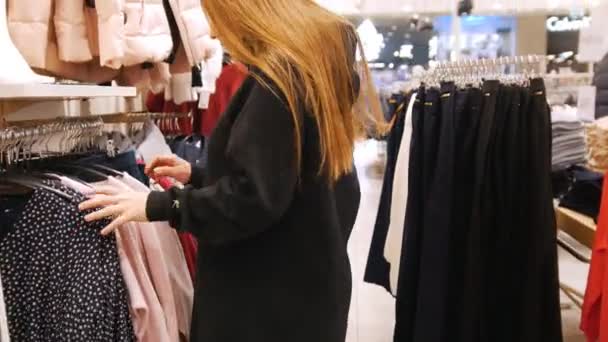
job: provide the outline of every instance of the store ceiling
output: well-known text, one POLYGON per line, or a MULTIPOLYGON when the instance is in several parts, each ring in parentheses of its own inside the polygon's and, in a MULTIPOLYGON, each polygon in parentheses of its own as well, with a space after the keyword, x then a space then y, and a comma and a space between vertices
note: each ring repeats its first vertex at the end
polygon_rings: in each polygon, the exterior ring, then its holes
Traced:
MULTIPOLYGON (((454 7, 458 0, 317 0, 318 2, 331 9, 342 14, 353 15, 375 15, 398 16, 410 14, 433 14, 450 13, 454 7)), ((600 4, 608 0, 474 0, 474 14, 515 14, 538 13, 563 13, 578 12, 600 4)))

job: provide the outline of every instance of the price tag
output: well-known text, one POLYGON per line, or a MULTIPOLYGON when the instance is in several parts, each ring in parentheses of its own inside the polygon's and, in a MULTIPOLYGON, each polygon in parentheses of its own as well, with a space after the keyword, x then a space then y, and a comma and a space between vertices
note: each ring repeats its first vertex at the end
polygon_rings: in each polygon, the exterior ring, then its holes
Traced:
POLYGON ((596 86, 583 86, 579 88, 578 97, 578 116, 581 121, 587 122, 591 122, 595 120, 596 98, 596 86))

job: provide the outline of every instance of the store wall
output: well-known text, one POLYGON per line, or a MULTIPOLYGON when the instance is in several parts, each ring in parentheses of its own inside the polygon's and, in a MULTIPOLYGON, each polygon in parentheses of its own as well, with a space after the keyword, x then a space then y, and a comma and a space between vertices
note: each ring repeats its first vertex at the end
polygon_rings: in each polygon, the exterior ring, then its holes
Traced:
POLYGON ((529 15, 517 17, 516 37, 516 55, 528 55, 532 54, 541 55, 546 55, 547 51, 547 36, 546 23, 547 17, 544 15, 529 15))
MULTIPOLYGON (((403 14, 412 14, 416 13, 421 14, 447 14, 452 11, 458 0, 316 0, 321 4, 339 13, 350 15, 361 15, 365 16, 380 15, 399 16, 403 14)), ((474 14, 481 15, 508 15, 530 13, 535 13, 539 14, 548 12, 568 14, 574 10, 581 10, 598 5, 601 1, 567 0, 475 0, 474 14)))

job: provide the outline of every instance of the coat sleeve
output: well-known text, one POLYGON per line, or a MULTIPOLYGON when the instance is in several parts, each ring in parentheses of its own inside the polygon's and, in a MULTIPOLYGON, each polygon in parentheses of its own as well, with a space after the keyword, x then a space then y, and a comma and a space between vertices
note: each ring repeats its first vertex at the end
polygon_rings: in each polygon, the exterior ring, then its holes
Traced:
MULTIPOLYGON (((286 105, 268 89, 256 83, 240 111, 229 134, 226 154, 229 172, 208 186, 198 189, 191 185, 183 189, 174 188, 167 192, 153 192, 147 200, 147 216, 152 221, 169 221, 172 227, 191 232, 204 243, 221 244, 242 240, 260 233, 277 223, 283 216, 291 204, 298 177, 294 148, 294 120, 286 105)), ((202 178, 201 171, 196 171, 196 178, 202 178)))

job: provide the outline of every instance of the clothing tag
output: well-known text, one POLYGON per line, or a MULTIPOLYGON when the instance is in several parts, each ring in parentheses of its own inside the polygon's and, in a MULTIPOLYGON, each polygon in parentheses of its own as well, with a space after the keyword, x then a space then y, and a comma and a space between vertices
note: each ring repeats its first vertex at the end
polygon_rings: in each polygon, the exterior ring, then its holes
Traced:
POLYGON ((114 146, 114 142, 112 139, 108 139, 106 143, 106 152, 108 156, 108 157, 112 157, 112 158, 116 156, 116 151, 114 146))
POLYGON ((581 121, 587 122, 591 122, 595 120, 596 100, 596 86, 580 86, 578 94, 578 116, 581 121))
POLYGON ((192 87, 201 87, 203 86, 203 82, 201 74, 201 70, 199 66, 193 66, 192 69, 192 87))

